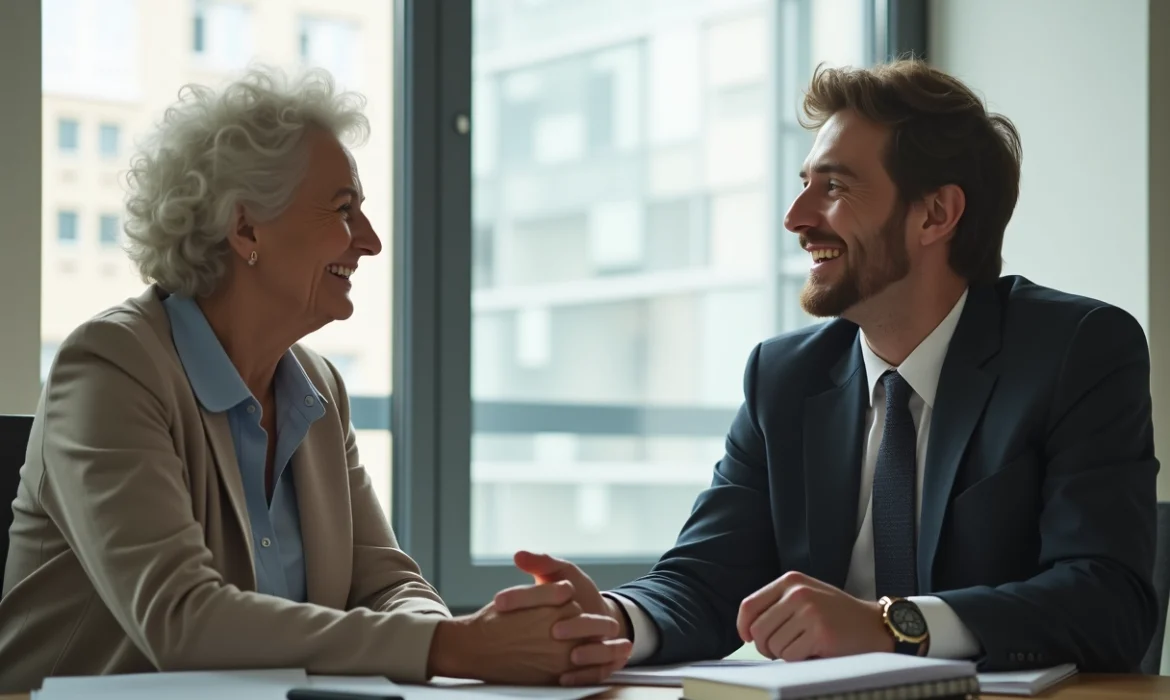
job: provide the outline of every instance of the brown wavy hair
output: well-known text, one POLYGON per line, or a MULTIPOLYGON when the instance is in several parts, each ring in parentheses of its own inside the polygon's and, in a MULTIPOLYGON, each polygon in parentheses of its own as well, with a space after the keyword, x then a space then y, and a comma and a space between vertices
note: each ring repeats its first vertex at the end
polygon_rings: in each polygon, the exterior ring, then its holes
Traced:
POLYGON ((909 203, 945 185, 954 183, 964 191, 966 205, 951 241, 948 258, 951 269, 971 282, 991 282, 1001 276, 1003 235, 1018 200, 1022 151, 1019 133, 1008 117, 988 112, 982 100, 961 81, 912 57, 865 69, 818 67, 804 96, 800 121, 807 128, 818 129, 836 112, 851 109, 866 119, 890 129, 884 164, 903 203, 909 203))

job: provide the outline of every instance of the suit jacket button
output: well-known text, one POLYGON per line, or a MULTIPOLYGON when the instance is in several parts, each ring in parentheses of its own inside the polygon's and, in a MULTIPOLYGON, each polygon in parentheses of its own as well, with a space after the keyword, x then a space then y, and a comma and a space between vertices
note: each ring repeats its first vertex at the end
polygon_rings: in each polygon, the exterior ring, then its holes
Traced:
POLYGON ((1027 661, 1030 662, 1034 662, 1036 661, 1036 657, 1034 653, 1030 652, 1027 655, 1027 661))

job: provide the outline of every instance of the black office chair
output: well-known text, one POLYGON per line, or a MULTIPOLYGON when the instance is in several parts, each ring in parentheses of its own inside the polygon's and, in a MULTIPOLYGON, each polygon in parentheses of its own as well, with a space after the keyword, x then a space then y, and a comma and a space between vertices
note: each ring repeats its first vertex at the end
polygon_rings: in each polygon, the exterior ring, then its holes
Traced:
POLYGON ((1158 502, 1157 507, 1157 526, 1154 577, 1154 584, 1158 606, 1157 622, 1154 636, 1141 665, 1142 674, 1159 675, 1161 666, 1163 643, 1166 631, 1167 615, 1170 604, 1170 502, 1158 502))
POLYGON ((0 415, 0 581, 2 581, 9 545, 9 531, 13 521, 12 503, 15 499, 20 479, 19 472, 25 461, 26 451, 33 420, 32 416, 20 415, 0 415))

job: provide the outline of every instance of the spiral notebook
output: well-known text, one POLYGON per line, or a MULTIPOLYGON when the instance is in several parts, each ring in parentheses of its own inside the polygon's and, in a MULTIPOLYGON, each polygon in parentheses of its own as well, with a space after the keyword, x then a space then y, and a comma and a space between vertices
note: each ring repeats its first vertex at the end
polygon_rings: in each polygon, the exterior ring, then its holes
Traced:
POLYGON ((979 690, 975 664, 968 661, 943 660, 884 653, 873 653, 854 656, 780 664, 731 668, 694 669, 687 672, 683 679, 683 699, 688 700, 872 700, 964 700, 975 696, 979 690))

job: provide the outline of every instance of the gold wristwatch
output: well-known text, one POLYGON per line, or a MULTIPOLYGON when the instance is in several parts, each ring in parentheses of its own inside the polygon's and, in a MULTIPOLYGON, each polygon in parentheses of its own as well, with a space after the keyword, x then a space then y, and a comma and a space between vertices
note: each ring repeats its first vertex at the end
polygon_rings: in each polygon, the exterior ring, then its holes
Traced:
POLYGON ((917 605, 909 600, 885 596, 878 601, 882 609, 883 622, 894 638, 896 654, 922 655, 930 635, 925 618, 917 605))

